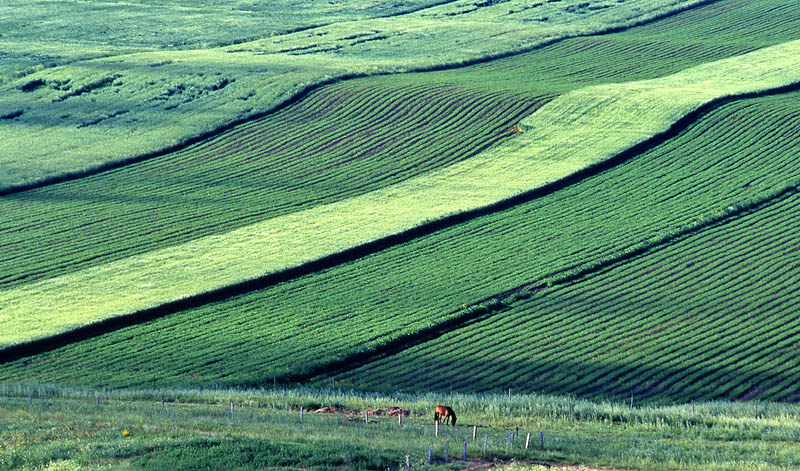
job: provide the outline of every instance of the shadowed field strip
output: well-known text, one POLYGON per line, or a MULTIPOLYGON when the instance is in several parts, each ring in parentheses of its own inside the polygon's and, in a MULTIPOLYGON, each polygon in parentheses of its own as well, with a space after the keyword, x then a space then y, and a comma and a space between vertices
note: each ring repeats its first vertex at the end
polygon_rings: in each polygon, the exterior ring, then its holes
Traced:
POLYGON ((0 292, 0 322, 10 327, 0 340, 4 346, 45 336, 99 320, 152 307, 276 272, 391 235, 446 216, 483 207, 557 180, 583 168, 602 161, 665 130, 676 121, 706 103, 727 96, 758 92, 789 85, 800 80, 800 41, 793 41, 736 57, 697 66, 663 78, 632 83, 591 87, 562 95, 522 122, 528 131, 513 140, 463 162, 386 188, 353 198, 272 219, 223 234, 197 239, 192 242, 0 292))

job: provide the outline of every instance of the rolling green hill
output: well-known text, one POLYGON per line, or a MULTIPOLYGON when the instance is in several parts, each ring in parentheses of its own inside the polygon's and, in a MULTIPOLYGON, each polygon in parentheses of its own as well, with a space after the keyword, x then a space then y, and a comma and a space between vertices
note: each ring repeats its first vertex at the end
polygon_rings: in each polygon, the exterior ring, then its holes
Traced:
MULTIPOLYGON (((787 139, 798 120, 797 93, 783 95, 732 102, 711 112, 675 138, 623 164, 541 198, 455 226, 353 262, 225 301, 194 309, 3 365, 1 372, 9 380, 42 380, 111 386, 151 384, 177 384, 200 381, 269 382, 275 376, 328 370, 327 363, 363 350, 368 356, 405 333, 414 341, 427 326, 449 319, 470 320, 476 316, 457 307, 528 283, 535 286, 582 269, 593 270, 597 262, 618 260, 633 249, 660 247, 671 240, 712 228, 721 220, 728 222, 721 227, 737 228, 742 206, 770 200, 798 181, 800 170, 794 157, 798 138, 787 139), (563 217, 567 207, 574 217, 563 217)), ((375 368, 370 384, 401 385, 381 375, 382 368, 375 368)), ((475 389, 504 387, 506 382, 489 377, 475 389)), ((541 389, 540 384, 513 383, 515 388, 541 389)), ((682 299, 673 295, 674 303, 662 306, 680 310, 682 299)), ((792 243, 773 255, 780 258, 792 243)), ((613 315, 598 320, 613 323, 613 315)))
MULTIPOLYGON (((511 313, 523 325, 535 322, 536 302, 548 303, 546 295, 597 289, 592 281, 627 273, 603 270, 624 260, 630 267, 655 265, 674 277, 666 265, 651 256, 696 242, 699 255, 714 251, 702 248, 703 236, 717 230, 746 231, 738 222, 762 213, 742 211, 786 196, 797 185, 796 140, 797 92, 727 102, 692 118, 644 153, 627 155, 501 209, 432 230, 360 258, 274 284, 267 279, 259 289, 0 365, 0 378, 13 381, 41 381, 110 386, 201 383, 260 384, 273 378, 302 379, 387 355, 370 374, 349 376, 358 387, 409 387, 410 382, 388 380, 381 372, 453 360, 430 352, 437 332, 453 330, 453 336, 495 335, 478 329, 511 313), (545 286, 549 280, 555 286, 513 303, 491 302, 485 307, 468 307, 530 287, 545 286), (413 343, 421 364, 391 354, 413 343)), ((644 90, 644 112, 678 106, 666 124, 708 99, 681 103, 658 99, 690 96, 685 86, 708 76, 708 89, 720 83, 719 63, 751 70, 726 75, 743 81, 742 92, 752 89, 756 61, 741 61, 742 55, 769 44, 748 37, 779 43, 796 36, 798 26, 773 13, 794 5, 764 1, 710 5, 618 34, 565 41, 536 51, 465 69, 358 80, 319 90, 286 110, 182 151, 83 179, 2 197, 19 222, 5 229, 19 255, 4 262, 20 271, 6 278, 6 305, 44 307, 35 290, 95 270, 94 283, 69 285, 52 298, 56 309, 66 293, 88 292, 86 307, 94 308, 92 290, 108 290, 118 265, 140 261, 156 248, 169 255, 176 244, 225 233, 209 228, 224 218, 231 230, 281 213, 290 216, 320 208, 317 197, 348 203, 366 194, 359 181, 304 194, 300 182, 314 183, 315 167, 285 165, 306 136, 313 136, 372 98, 413 108, 406 94, 441 97, 442 109, 432 108, 423 125, 409 120, 398 129, 423 133, 436 116, 453 116, 447 104, 464 110, 455 121, 464 135, 486 129, 469 147, 495 145, 487 152, 464 149, 433 150, 429 168, 412 165, 386 179, 379 172, 381 159, 344 159, 320 183, 335 175, 346 183, 352 175, 372 175, 369 190, 389 192, 431 174, 478 165, 482 156, 502 157, 500 150, 538 144, 536 117, 597 103, 604 124, 590 128, 618 139, 620 122, 634 123, 642 117, 601 114, 644 90), (251 172, 246 165, 255 167, 252 183, 277 166, 296 186, 263 182, 261 196, 217 203, 201 197, 218 181, 220 195, 234 195, 251 172), (506 127, 517 119, 500 116, 484 129, 472 117, 481 105, 490 110, 532 109, 548 102, 522 124, 523 133, 514 135, 506 127), (98 246, 76 234, 100 234, 93 215, 104 208, 119 234, 142 234, 141 227, 156 227, 155 236, 103 238, 98 246), (243 169, 224 175, 212 158, 233 142, 242 149, 243 169), (165 200, 180 208, 194 199, 206 208, 176 216, 185 229, 156 223, 172 211, 156 211, 165 200), (77 222, 57 239, 43 229, 39 243, 24 245, 26 231, 32 235, 48 217, 55 228, 63 219, 77 222), (238 214, 225 215, 267 195, 282 195, 254 210, 252 219, 239 222, 238 214), (279 139, 263 132, 283 128, 286 154, 276 154, 259 142, 279 139), (104 200, 99 189, 111 182, 130 195, 116 203, 104 200), (713 32, 732 21, 741 28, 727 43, 715 43, 713 32), (559 67, 554 64, 569 50, 595 60, 559 67), (164 185, 152 184, 156 176, 176 176, 168 168, 186 168, 186 173, 164 185), (75 248, 62 259, 51 259, 46 249, 58 245, 75 248), (665 80, 614 86, 601 84, 668 75, 665 80), (695 32, 696 44, 673 32, 685 22, 695 32), (131 197, 149 186, 164 188, 138 202, 131 197), (678 84, 684 88, 668 96, 661 91, 678 84), (26 213, 33 200, 41 204, 41 211, 26 213), (49 204, 63 200, 64 215, 49 204), (641 53, 656 50, 661 40, 663 55, 641 53), (753 21, 755 11, 772 21, 753 21), (712 62, 737 54, 733 62, 712 62), (338 96, 365 98, 337 102, 338 96), (276 160, 258 165, 264 155, 276 160)), ((632 363, 616 383, 598 384, 593 378, 625 359, 585 363, 587 382, 569 390, 573 359, 584 359, 585 350, 565 348, 562 378, 548 390, 590 395, 652 394, 654 400, 682 400, 680 375, 696 373, 701 366, 669 369, 656 387, 646 379, 660 363, 632 363)), ((754 368, 740 382, 720 374, 691 392, 692 397, 763 397, 793 399, 788 388, 776 397, 771 377, 754 368)), ((526 380, 487 368, 476 390, 510 386, 538 390, 543 373, 531 366, 526 380)), ((698 296, 720 295, 722 310, 735 312, 735 282, 706 285, 698 296)), ((778 337, 762 350, 765 362, 785 362, 778 337)), ((397 121, 387 120, 367 136, 391 141, 397 121)), ((675 322, 676 355, 686 355, 696 344, 680 336, 680 322, 675 322)), ((555 311, 551 320, 574 343, 584 342, 555 311)), ((676 319, 697 313, 680 311, 682 297, 672 294, 675 303, 662 308, 676 319)), ((794 224, 779 211, 758 224, 767 227, 794 224)), ((777 48, 760 50, 764 71, 774 67, 777 48)), ((719 362, 724 350, 713 344, 701 361, 719 362)), ((755 243, 747 245, 767 266, 775 261, 755 243)), ((185 278, 198 287, 210 278, 195 270, 185 278)), ((765 311, 760 319, 781 324, 782 311, 765 311)), ((783 284, 771 296, 781 302, 791 302, 783 284)), ((793 245, 791 235, 779 231, 775 243, 793 245)), ((112 289, 102 303, 117 304, 119 291, 112 289)), ((746 346, 736 361, 746 361, 756 351, 746 346)), ((514 341, 497 326, 497 343, 514 341)), ((636 333, 636 312, 624 324, 636 333)), ((722 315, 714 333, 730 328, 722 315)), ((342 130, 342 141, 364 129, 342 130)), ((506 184, 495 170, 490 185, 506 184)), ((227 256, 209 249, 207 261, 227 256)), ((222 265, 208 262, 203 270, 217 271, 222 265)), ((471 343, 464 339, 464 356, 471 355, 471 343)), ((624 342, 610 333, 600 341, 624 342)), ((719 90, 702 90, 712 97, 724 95, 719 90)), ((754 283, 753 292, 774 286, 754 283)), ((450 385, 432 382, 426 387, 443 388, 450 385)), ((570 138, 579 146, 583 132, 570 138)), ((643 341, 642 353, 655 347, 643 341)), ((258 253, 247 262, 261 263, 258 253)), ((669 285, 652 287, 669 293, 669 285)), ((613 320, 600 317, 601 326, 613 320)))

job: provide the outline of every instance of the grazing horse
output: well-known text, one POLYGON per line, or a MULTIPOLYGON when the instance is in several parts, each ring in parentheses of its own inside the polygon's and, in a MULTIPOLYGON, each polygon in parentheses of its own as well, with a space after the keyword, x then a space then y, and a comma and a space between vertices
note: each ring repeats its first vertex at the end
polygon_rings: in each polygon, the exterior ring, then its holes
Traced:
POLYGON ((435 409, 434 416, 434 422, 441 419, 442 423, 447 423, 448 418, 451 419, 451 425, 455 427, 456 421, 456 416, 453 410, 448 406, 437 405, 435 409))

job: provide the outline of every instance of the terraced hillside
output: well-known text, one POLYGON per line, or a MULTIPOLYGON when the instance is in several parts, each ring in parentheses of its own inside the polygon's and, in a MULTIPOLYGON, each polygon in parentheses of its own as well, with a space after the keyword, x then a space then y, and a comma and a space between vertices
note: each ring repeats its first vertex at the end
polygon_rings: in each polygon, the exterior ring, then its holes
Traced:
MULTIPOLYGON (((304 204, 310 206, 313 198, 326 202, 326 185, 336 182, 334 175, 338 174, 342 185, 335 190, 343 193, 327 200, 333 200, 367 191, 360 187, 348 194, 346 187, 349 183, 357 188, 362 182, 351 177, 364 169, 361 165, 363 159, 350 160, 355 169, 334 165, 334 170, 321 176, 325 178, 320 192, 304 194, 306 182, 309 186, 320 183, 318 174, 309 176, 306 164, 298 174, 297 166, 291 167, 284 173, 277 175, 271 172, 275 167, 283 169, 285 157, 281 154, 266 163, 256 157, 267 155, 272 150, 268 144, 257 146, 250 152, 237 153, 253 168, 241 165, 229 173, 219 174, 217 167, 222 160, 207 158, 211 153, 219 153, 221 146, 228 146, 233 139, 234 145, 245 145, 264 123, 257 123, 252 127, 246 127, 223 136, 217 141, 190 150, 188 162, 181 153, 150 161, 128 168, 79 181, 48 188, 41 192, 36 191, 11 195, 10 200, 13 205, 18 196, 24 203, 16 202, 17 213, 23 221, 20 225, 24 227, 39 224, 44 239, 39 243, 45 250, 38 250, 28 242, 30 234, 18 231, 12 224, 7 232, 21 235, 15 242, 21 256, 7 258, 10 267, 21 267, 30 271, 16 276, 16 280, 30 282, 38 277, 47 279, 47 271, 37 259, 27 266, 20 262, 38 253, 44 261, 62 272, 68 272, 157 248, 209 233, 218 233, 236 226, 282 214, 291 205, 293 210, 302 209, 304 204), (53 228, 44 227, 36 220, 43 212, 30 211, 31 202, 42 198, 43 211, 54 213, 49 205, 53 197, 66 200, 59 206, 60 212, 51 221, 53 228), (52 261, 50 248, 55 244, 64 245, 64 241, 75 241, 74 246, 83 251, 68 255, 72 260, 63 258, 52 261), (105 244, 108 234, 120 233, 126 236, 112 237, 106 247, 86 244, 87 240, 97 239, 97 214, 104 214, 108 217, 100 221, 102 227, 112 230, 103 230, 101 244, 105 244), (287 201, 278 203, 282 208, 271 207, 280 196, 281 191, 275 192, 275 177, 290 182, 287 188, 282 189, 287 201), (128 236, 142 231, 130 230, 148 223, 153 229, 140 238, 128 236), (64 232, 61 227, 67 218, 80 229, 75 232, 64 232), (165 188, 162 192, 155 190, 150 198, 141 198, 150 192, 148 188, 165 188), (221 178, 219 193, 210 189, 217 184, 215 178, 221 178), (254 191, 265 182, 267 186, 263 192, 254 191), (51 189, 67 192, 60 195, 51 193, 51 189), (97 205, 93 207, 84 203, 86 198, 97 205), (187 173, 179 172, 177 168, 191 168, 187 173), (210 196, 213 204, 204 205, 210 196), (128 203, 129 211, 120 210, 128 203), (48 234, 56 234, 55 238, 47 239, 48 234), (184 227, 177 231, 174 223, 184 227), (110 187, 114 189, 114 194, 108 195, 110 187), (218 208, 212 205, 220 201, 218 208), (267 201, 264 196, 274 197, 267 201), (144 181, 144 186, 135 182, 144 181), (222 196, 227 200, 220 203, 222 196), (198 162, 203 165, 193 165, 198 162)), ((448 90, 476 83, 490 83, 488 79, 495 77, 505 80, 504 84, 492 82, 493 88, 503 92, 484 90, 483 95, 474 91, 475 86, 469 87, 468 97, 477 93, 492 106, 496 106, 501 110, 508 110, 514 100, 506 94, 514 92, 516 97, 538 91, 525 82, 524 77, 544 69, 557 76, 564 73, 562 69, 554 69, 548 64, 537 61, 531 56, 522 56, 498 62, 493 70, 484 66, 468 69, 463 73, 445 72, 428 76, 429 86, 438 92, 444 87, 442 79, 449 77, 448 90), (521 68, 518 63, 536 63, 539 68, 521 68)), ((314 141, 321 128, 333 126, 342 121, 327 121, 323 116, 323 121, 299 131, 299 140, 290 140, 285 148, 295 150, 298 142, 310 141, 330 143, 332 137, 328 134, 314 141)), ((503 136, 511 136, 506 127, 510 122, 500 120, 490 132, 495 134, 482 144, 487 146, 503 136)), ((620 54, 612 59, 633 61, 641 51, 628 49, 629 40, 622 40, 620 44, 620 54)), ((378 154, 371 162, 371 171, 386 172, 383 156, 397 154, 395 147, 378 154)), ((573 82, 573 87, 587 83, 592 74, 603 68, 608 68, 612 61, 608 60, 598 65, 599 69, 590 71, 582 77, 578 72, 573 82)), ((457 157, 452 157, 460 151, 456 147, 454 154, 442 153, 436 154, 444 159, 440 165, 468 157, 470 153, 457 157)), ((289 126, 303 120, 302 107, 300 111, 288 110, 289 126)), ((407 129, 417 128, 426 133, 436 126, 422 125, 412 118, 407 129)), ((472 120, 470 115, 455 115, 465 127, 469 123, 485 124, 483 120, 472 120)), ((786 26, 784 22, 778 20, 775 24, 777 34, 771 40, 781 39, 786 26)), ((663 58, 653 59, 653 64, 660 64, 649 73, 662 72, 669 69, 663 65, 663 58)), ((354 133, 341 139, 358 138, 362 130, 357 122, 354 128, 348 128, 354 133)), ((452 116, 452 108, 430 108, 441 116, 452 116)), ((378 134, 365 140, 356 141, 361 148, 371 145, 374 137, 382 143, 378 134)), ((409 175, 430 168, 417 165, 412 160, 409 175)), ((649 70, 645 67, 633 70, 631 78, 638 78, 649 70)), ((322 148, 316 160, 324 160, 330 156, 329 149, 322 148)), ((408 90, 401 87, 397 93, 397 101, 402 101, 408 90)), ((349 110, 334 106, 334 111, 350 118, 349 110)), ((43 304, 31 298, 31 302, 36 302, 37 313, 44 305, 50 311, 52 304, 43 304)), ((62 299, 72 299, 72 295, 64 293, 57 296, 59 305, 62 299)), ((465 134, 475 134, 480 128, 472 127, 465 130, 465 134)), ((393 180, 384 178, 383 185, 402 179, 403 175, 393 180)), ((10 282, 14 283, 14 268, 10 268, 10 282)), ((481 99, 476 99, 476 109, 484 103, 481 99)), ((686 63, 676 60, 675 69, 686 63)), ((698 60, 710 58, 709 54, 702 54, 698 60)), ((542 94, 529 98, 532 104, 542 94)), ((345 153, 343 159, 353 159, 352 155, 345 153)), ((355 101, 355 110, 363 104, 359 101, 355 101)), ((466 146, 474 145, 475 140, 466 141, 466 146)), ((278 122, 284 123, 287 117, 282 115, 278 122)), ((320 104, 312 99, 310 107, 320 104)), ((626 77, 618 75, 612 78, 619 80, 626 77)), ((493 108, 484 108, 489 113, 493 113, 493 108)), ((326 161, 321 167, 329 166, 331 162, 326 161)), ((59 251, 70 252, 69 246, 59 251)), ((39 330, 25 329, 33 334, 39 330)), ((96 306, 99 300, 89 300, 96 306)), ((369 180, 368 170, 365 174, 365 180, 369 180)), ((76 319, 78 325, 85 321, 76 319)), ((441 120, 446 126, 450 121, 441 120)), ((717 24, 709 19, 709 25, 717 24)), ((396 131, 393 127, 388 136, 396 131)), ((456 102, 447 106, 458 106, 456 102)), ((438 151, 435 147, 429 150, 438 151)), ((337 91, 331 93, 336 96, 337 91)))

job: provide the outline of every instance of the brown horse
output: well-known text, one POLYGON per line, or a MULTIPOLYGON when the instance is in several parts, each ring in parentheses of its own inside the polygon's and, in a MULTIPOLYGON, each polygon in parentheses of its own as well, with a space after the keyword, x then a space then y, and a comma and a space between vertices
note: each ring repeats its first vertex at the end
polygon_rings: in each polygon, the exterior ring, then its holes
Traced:
POLYGON ((447 423, 448 419, 451 419, 451 425, 455 427, 456 421, 456 416, 453 410, 448 406, 437 405, 435 409, 434 416, 434 421, 441 420, 442 423, 447 423))

